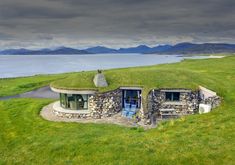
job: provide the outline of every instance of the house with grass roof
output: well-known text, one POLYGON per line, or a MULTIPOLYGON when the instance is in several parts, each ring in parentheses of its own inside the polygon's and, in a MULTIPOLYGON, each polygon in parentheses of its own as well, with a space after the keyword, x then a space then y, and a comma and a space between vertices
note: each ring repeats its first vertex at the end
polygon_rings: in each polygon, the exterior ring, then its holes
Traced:
POLYGON ((71 119, 86 119, 91 118, 98 119, 111 117, 114 115, 119 115, 124 118, 133 119, 138 122, 148 125, 149 124, 155 124, 157 120, 161 120, 199 113, 205 113, 218 106, 221 101, 220 97, 214 92, 201 86, 196 89, 166 87, 164 88, 146 88, 144 84, 140 83, 140 84, 130 80, 127 82, 133 82, 127 85, 123 79, 123 83, 116 83, 111 79, 105 75, 102 71, 98 70, 98 73, 95 74, 92 72, 82 75, 82 74, 77 77, 67 78, 55 81, 50 86, 52 90, 60 95, 60 100, 55 102, 53 106, 53 111, 56 116, 71 119))

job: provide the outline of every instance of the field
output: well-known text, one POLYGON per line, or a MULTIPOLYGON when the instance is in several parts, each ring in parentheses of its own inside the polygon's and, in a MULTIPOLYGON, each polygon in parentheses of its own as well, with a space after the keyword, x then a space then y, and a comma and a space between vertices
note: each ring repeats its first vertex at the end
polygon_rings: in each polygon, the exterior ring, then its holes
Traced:
MULTIPOLYGON (((186 117, 176 120, 160 123, 157 128, 145 131, 141 128, 129 128, 108 124, 89 124, 67 123, 50 122, 43 119, 39 116, 40 109, 54 100, 47 99, 13 99, 4 101, 0 101, 0 164, 142 164, 206 164, 224 164, 229 165, 235 163, 235 57, 232 56, 221 59, 187 60, 180 63, 159 65, 155 66, 118 69, 104 71, 110 86, 104 89, 98 89, 104 91, 114 89, 120 85, 143 85, 146 92, 153 87, 172 87, 195 88, 199 85, 202 85, 217 92, 223 99, 222 105, 209 114, 195 115, 186 117)), ((0 79, 0 96, 16 94, 46 85, 55 80, 62 79, 52 84, 55 86, 62 86, 66 88, 69 83, 74 88, 94 88, 90 82, 91 76, 96 72, 82 72, 80 73, 75 73, 55 75, 41 75, 27 78, 5 79, 0 79)))

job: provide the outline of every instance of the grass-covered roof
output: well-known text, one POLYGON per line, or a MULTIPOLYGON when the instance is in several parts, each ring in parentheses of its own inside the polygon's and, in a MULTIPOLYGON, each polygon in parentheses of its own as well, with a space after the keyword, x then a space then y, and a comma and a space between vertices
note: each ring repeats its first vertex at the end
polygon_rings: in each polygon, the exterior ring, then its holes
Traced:
MULTIPOLYGON (((207 86, 213 82, 216 76, 218 76, 224 72, 219 69, 214 68, 221 67, 230 67, 235 64, 230 59, 234 57, 228 57, 223 59, 208 59, 200 60, 200 63, 195 60, 186 60, 180 63, 159 65, 144 67, 139 67, 107 70, 103 71, 104 74, 109 85, 108 87, 96 88, 93 82, 93 78, 97 72, 96 71, 84 72, 75 73, 63 79, 58 80, 51 83, 51 86, 56 88, 63 89, 73 89, 77 90, 92 89, 100 91, 98 92, 103 92, 116 89, 122 86, 142 86, 144 90, 144 95, 146 95, 151 89, 156 88, 187 88, 196 89, 200 85, 207 86)), ((216 85, 212 90, 219 91, 220 85, 216 85)))

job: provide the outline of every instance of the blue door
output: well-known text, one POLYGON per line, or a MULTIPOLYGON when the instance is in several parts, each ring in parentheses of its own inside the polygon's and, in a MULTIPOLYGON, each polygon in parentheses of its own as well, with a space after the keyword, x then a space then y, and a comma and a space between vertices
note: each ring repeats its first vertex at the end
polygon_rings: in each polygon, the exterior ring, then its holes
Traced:
POLYGON ((128 116, 126 117, 132 118, 132 116, 136 114, 136 112, 140 107, 141 109, 141 90, 123 90, 123 99, 122 99, 123 104, 123 108, 122 115, 124 116, 128 116))

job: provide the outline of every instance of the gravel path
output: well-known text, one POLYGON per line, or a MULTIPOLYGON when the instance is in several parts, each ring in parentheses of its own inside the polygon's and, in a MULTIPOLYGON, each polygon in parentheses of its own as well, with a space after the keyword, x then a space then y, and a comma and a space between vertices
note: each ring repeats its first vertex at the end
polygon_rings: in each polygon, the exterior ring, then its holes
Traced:
POLYGON ((96 123, 115 124, 128 127, 136 127, 140 126, 144 128, 145 129, 153 128, 157 126, 147 126, 140 123, 137 124, 131 119, 126 118, 121 116, 121 113, 116 114, 111 117, 107 117, 100 119, 87 118, 85 119, 74 119, 64 118, 56 116, 53 112, 53 104, 55 103, 52 103, 44 107, 43 108, 40 113, 41 116, 45 119, 49 121, 62 122, 70 122, 87 123, 96 123))

